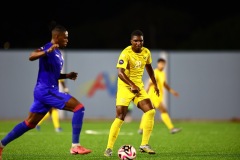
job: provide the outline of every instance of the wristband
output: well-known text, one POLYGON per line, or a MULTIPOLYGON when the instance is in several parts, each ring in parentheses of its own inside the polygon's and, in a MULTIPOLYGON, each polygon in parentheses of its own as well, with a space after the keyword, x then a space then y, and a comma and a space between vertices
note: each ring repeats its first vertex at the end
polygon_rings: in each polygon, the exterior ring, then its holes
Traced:
POLYGON ((67 79, 67 74, 62 74, 62 79, 67 79))

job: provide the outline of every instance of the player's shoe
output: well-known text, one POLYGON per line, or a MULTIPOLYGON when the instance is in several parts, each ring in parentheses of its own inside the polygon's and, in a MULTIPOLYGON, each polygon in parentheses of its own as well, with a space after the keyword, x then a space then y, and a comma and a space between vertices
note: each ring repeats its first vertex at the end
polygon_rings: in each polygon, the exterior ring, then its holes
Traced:
POLYGON ((82 146, 76 146, 78 147, 73 147, 70 149, 70 153, 74 155, 79 154, 87 154, 93 152, 89 149, 87 149, 82 146))
POLYGON ((108 157, 112 156, 112 149, 109 148, 105 150, 104 155, 104 156, 108 157))
POLYGON ((170 130, 170 133, 173 134, 180 132, 182 130, 179 128, 174 128, 170 130))
POLYGON ((35 127, 37 131, 40 131, 40 126, 38 125, 35 127))
POLYGON ((2 153, 3 149, 4 148, 0 147, 0 160, 2 160, 2 153))
POLYGON ((141 129, 139 129, 138 132, 138 134, 143 134, 143 130, 141 129))
POLYGON ((150 154, 155 154, 155 151, 151 149, 150 145, 146 144, 147 145, 141 145, 139 149, 140 149, 140 152, 142 152, 145 153, 143 152, 150 154))
POLYGON ((56 128, 55 131, 58 132, 62 132, 62 128, 60 127, 58 128, 56 128))

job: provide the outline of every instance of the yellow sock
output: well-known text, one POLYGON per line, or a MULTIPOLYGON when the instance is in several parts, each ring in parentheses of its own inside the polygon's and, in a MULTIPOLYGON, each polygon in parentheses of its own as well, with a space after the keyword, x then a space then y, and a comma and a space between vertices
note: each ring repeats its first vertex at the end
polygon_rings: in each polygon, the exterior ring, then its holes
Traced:
POLYGON ((55 129, 58 128, 60 128, 59 115, 58 110, 54 108, 53 110, 52 108, 52 112, 51 115, 53 123, 55 129))
POLYGON ((146 112, 145 112, 143 124, 143 132, 141 145, 145 145, 148 144, 153 128, 154 125, 155 111, 156 113, 155 109, 152 109, 150 110, 146 112))
POLYGON ((44 121, 49 118, 50 114, 49 111, 41 120, 38 124, 39 125, 41 125, 43 121, 44 121))
POLYGON ((118 118, 115 118, 115 119, 111 126, 109 134, 107 148, 113 149, 113 146, 118 136, 121 126, 123 123, 123 121, 118 118))
POLYGON ((165 124, 169 130, 173 129, 174 127, 170 118, 168 114, 169 113, 161 113, 161 118, 162 120, 165 124))
POLYGON ((145 119, 144 120, 145 115, 144 117, 145 114, 143 114, 141 119, 139 129, 143 130, 143 126, 145 119))

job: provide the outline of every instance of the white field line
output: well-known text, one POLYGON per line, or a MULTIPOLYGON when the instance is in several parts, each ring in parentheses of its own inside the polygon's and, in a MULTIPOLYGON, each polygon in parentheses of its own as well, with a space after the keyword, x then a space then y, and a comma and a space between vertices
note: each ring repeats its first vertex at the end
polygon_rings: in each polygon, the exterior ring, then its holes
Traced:
MULTIPOLYGON (((50 134, 65 135, 69 135, 73 134, 71 132, 67 132, 63 131, 59 133, 54 132, 56 131, 50 132, 40 131, 38 132, 27 132, 23 135, 28 135, 32 136, 39 135, 45 134, 43 135, 50 134)), ((88 130, 83 131, 85 132, 81 132, 89 135, 108 135, 109 133, 109 131, 103 130, 104 131, 88 130)), ((119 135, 126 135, 133 136, 135 134, 139 134, 136 132, 137 133, 131 132, 122 132, 120 131, 119 135)), ((0 132, 0 135, 3 136, 7 135, 9 133, 7 132, 0 132)))
MULTIPOLYGON (((108 135, 109 133, 109 131, 100 131, 90 130, 86 130, 85 132, 86 134, 97 135, 108 135)), ((119 135, 130 135, 131 136, 135 134, 132 132, 120 132, 119 135)))

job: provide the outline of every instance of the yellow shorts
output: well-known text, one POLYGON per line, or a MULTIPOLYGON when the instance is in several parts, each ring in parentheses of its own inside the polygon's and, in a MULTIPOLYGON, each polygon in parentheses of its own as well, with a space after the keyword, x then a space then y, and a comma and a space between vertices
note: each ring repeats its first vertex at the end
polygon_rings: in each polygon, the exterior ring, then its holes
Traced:
POLYGON ((160 105, 163 100, 163 97, 160 92, 159 98, 156 94, 157 93, 150 93, 149 96, 152 103, 155 108, 159 108, 160 105))
POLYGON ((137 107, 138 102, 139 102, 145 99, 149 99, 149 97, 144 88, 141 88, 139 93, 137 94, 132 93, 130 88, 123 86, 122 87, 118 87, 118 89, 116 99, 116 106, 129 106, 130 102, 133 100, 134 103, 137 107))

